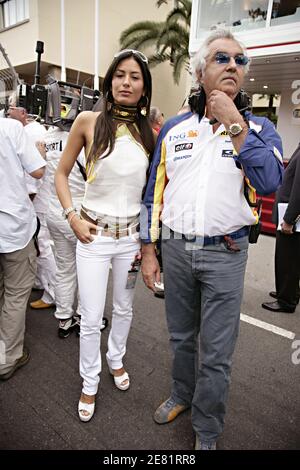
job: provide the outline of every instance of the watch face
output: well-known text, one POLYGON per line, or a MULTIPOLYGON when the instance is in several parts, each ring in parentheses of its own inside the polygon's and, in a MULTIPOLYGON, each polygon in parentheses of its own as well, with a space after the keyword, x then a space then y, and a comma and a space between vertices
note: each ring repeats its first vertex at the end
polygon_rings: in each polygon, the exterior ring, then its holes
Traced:
POLYGON ((237 123, 238 124, 232 124, 229 129, 230 129, 230 132, 234 135, 235 135, 241 132, 242 130, 242 129, 241 125, 237 123))

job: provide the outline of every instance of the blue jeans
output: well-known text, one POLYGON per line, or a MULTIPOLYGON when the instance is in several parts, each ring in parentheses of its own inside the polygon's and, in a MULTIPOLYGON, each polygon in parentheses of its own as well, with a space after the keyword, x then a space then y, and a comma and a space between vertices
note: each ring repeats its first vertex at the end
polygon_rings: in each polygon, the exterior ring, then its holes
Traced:
POLYGON ((226 403, 230 378, 232 356, 238 335, 240 311, 248 249, 248 236, 234 240, 241 250, 236 252, 231 251, 222 243, 199 248, 196 242, 188 242, 184 239, 168 239, 162 241, 166 310, 170 341, 174 355, 172 373, 172 396, 178 403, 192 405, 192 423, 195 431, 203 441, 215 441, 223 429, 226 403))

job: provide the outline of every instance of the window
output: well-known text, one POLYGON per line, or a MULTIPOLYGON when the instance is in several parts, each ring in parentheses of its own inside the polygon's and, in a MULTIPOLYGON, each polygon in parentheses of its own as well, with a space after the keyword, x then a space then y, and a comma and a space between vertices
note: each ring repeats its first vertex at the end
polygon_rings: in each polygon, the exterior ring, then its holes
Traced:
POLYGON ((201 27, 197 29, 208 30, 212 30, 220 28, 232 28, 233 33, 240 30, 263 28, 265 27, 269 0, 212 0, 206 1, 202 0, 200 4, 198 22, 201 27))
POLYGON ((298 22, 300 22, 300 0, 198 0, 199 4, 197 23, 197 31, 200 35, 210 30, 214 30, 220 28, 230 28, 233 33, 238 32, 242 32, 274 26, 298 22))
POLYGON ((2 28, 7 28, 16 24, 24 20, 29 18, 29 0, 0 0, 1 6, 2 28))
POLYGON ((273 3, 271 17, 271 26, 279 25, 284 24, 296 22, 300 22, 300 0, 284 0, 286 1, 278 0, 274 0, 273 3))

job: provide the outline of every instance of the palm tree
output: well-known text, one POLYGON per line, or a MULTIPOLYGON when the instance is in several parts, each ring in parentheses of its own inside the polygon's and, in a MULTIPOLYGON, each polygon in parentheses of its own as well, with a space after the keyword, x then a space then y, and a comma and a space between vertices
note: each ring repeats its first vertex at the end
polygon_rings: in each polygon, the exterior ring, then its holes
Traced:
MULTIPOLYGON (((149 67, 154 66, 164 62, 169 61, 173 68, 173 74, 174 82, 178 85, 182 69, 188 70, 189 64, 189 55, 188 50, 192 0, 177 0, 176 5, 171 11, 164 22, 159 22, 143 21, 134 24, 121 33, 120 40, 121 48, 143 49, 150 46, 154 46, 154 53, 149 56, 149 67)), ((157 0, 156 4, 158 8, 163 4, 168 3, 168 0, 157 0)))

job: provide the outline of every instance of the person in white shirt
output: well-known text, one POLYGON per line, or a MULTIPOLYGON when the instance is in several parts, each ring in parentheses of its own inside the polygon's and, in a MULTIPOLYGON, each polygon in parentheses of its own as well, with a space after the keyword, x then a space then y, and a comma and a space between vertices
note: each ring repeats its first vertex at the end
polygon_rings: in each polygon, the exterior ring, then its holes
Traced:
POLYGON ((128 375, 123 364, 127 341, 132 319, 132 308, 134 293, 134 283, 128 283, 128 272, 139 256, 139 217, 142 193, 145 185, 150 156, 154 147, 154 136, 148 118, 152 88, 147 56, 138 51, 132 50, 124 50, 115 55, 114 59, 105 76, 103 87, 104 97, 102 113, 96 112, 82 112, 76 119, 71 129, 68 141, 56 173, 56 185, 58 196, 71 226, 77 238, 77 268, 81 306, 80 351, 80 373, 83 380, 83 387, 78 406, 79 420, 88 421, 93 417, 101 367, 100 342, 100 327, 104 309, 109 271, 112 263, 113 285, 113 302, 112 323, 108 341, 107 362, 117 388, 121 390, 127 390, 130 384, 128 375), (75 210, 68 182, 68 176, 83 146, 87 156, 87 182, 81 210, 81 219, 75 210))
MULTIPOLYGON (((36 309, 43 309, 53 307, 55 303, 54 287, 55 283, 56 265, 54 255, 52 250, 50 236, 46 222, 46 216, 48 208, 50 194, 49 185, 46 169, 44 177, 40 181, 36 182, 30 175, 26 175, 26 180, 27 188, 34 205, 35 210, 40 222, 40 229, 38 237, 39 249, 40 253, 37 262, 37 272, 35 284, 35 288, 43 289, 43 294, 41 298, 30 303, 31 308, 36 309)), ((20 121, 23 125, 26 133, 33 143, 37 144, 43 141, 47 132, 44 126, 34 120, 30 120, 26 109, 16 106, 16 98, 14 94, 10 98, 10 105, 8 111, 8 117, 20 121)))
POLYGON ((145 213, 141 227, 142 253, 142 271, 145 284, 155 292, 155 283, 160 281, 160 269, 154 253, 160 219, 162 223, 162 252, 167 320, 173 354, 171 396, 155 410, 154 421, 159 424, 169 423, 185 410, 191 407, 193 429, 196 435, 195 450, 215 450, 217 440, 223 429, 230 377, 232 356, 237 338, 248 247, 249 227, 258 223, 258 215, 253 210, 246 196, 250 184, 252 203, 254 203, 254 188, 261 194, 271 193, 280 185, 283 171, 281 140, 272 123, 265 118, 254 116, 237 102, 242 100, 241 89, 249 61, 246 50, 229 31, 218 30, 208 37, 193 59, 193 75, 200 86, 196 105, 191 111, 168 120, 159 134, 144 199, 145 213), (200 336, 200 364, 198 345, 200 336))
POLYGON ((0 185, 1 189, 0 206, 0 341, 1 345, 0 380, 8 380, 17 369, 26 364, 30 358, 28 350, 24 347, 25 317, 27 305, 36 274, 36 250, 33 238, 37 230, 37 220, 33 205, 28 195, 25 180, 24 171, 38 179, 42 177, 46 163, 36 148, 29 140, 20 122, 9 119, 0 119, 0 185))
MULTIPOLYGON (((46 221, 54 244, 56 265, 55 298, 56 305, 55 316, 59 321, 58 330, 58 336, 65 339, 73 331, 80 332, 80 318, 81 314, 80 301, 77 297, 78 289, 77 280, 76 257, 76 249, 77 239, 67 220, 62 214, 62 207, 58 199, 54 182, 54 175, 67 142, 69 132, 53 126, 49 128, 46 136, 44 140, 47 159, 47 174, 50 192, 48 211, 46 221), (74 307, 78 307, 75 314, 74 307)), ((68 180, 74 206, 79 212, 85 189, 85 159, 83 150, 78 157, 74 166, 69 175, 68 180)), ((101 331, 109 324, 107 318, 103 317, 101 331)))

